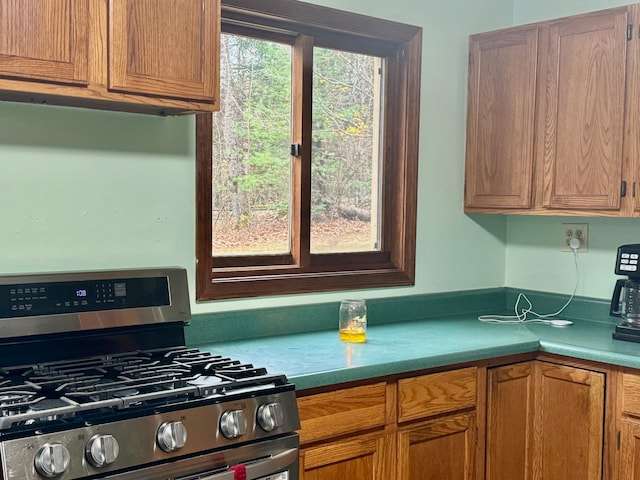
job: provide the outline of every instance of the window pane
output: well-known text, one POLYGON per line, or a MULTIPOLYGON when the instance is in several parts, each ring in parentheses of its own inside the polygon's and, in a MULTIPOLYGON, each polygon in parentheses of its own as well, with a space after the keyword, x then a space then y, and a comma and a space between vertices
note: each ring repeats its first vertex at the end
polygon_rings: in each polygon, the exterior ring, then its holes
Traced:
POLYGON ((290 237, 291 159, 289 150, 291 135, 291 71, 292 51, 289 45, 223 33, 221 40, 221 110, 213 115, 212 236, 212 252, 213 256, 234 255, 286 254, 290 252, 290 237))
POLYGON ((321 48, 314 48, 313 113, 311 252, 316 253, 334 253, 381 250, 379 212, 381 184, 380 174, 381 87, 381 58, 321 48))

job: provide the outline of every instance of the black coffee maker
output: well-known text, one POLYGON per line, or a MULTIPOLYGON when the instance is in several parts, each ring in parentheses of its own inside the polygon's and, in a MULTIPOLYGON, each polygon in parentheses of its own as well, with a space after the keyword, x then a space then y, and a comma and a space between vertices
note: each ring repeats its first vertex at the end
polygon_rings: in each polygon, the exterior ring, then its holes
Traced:
POLYGON ((613 339, 640 342, 640 244, 620 245, 617 254, 615 271, 616 275, 624 275, 628 278, 617 280, 615 286, 610 308, 610 315, 621 318, 622 322, 616 326, 613 335, 613 339))

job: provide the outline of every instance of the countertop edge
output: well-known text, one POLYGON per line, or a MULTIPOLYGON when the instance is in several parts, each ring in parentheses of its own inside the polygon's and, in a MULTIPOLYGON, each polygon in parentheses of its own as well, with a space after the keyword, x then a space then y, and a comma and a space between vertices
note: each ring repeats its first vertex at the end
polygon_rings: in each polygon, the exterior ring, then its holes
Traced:
POLYGON ((295 385, 297 392, 332 385, 336 385, 366 380, 372 380, 376 378, 409 373, 432 368, 443 367, 512 355, 531 353, 539 351, 541 347, 538 340, 503 345, 499 347, 494 347, 470 350, 462 352, 456 352, 403 360, 395 362, 350 368, 288 376, 289 380, 295 385))

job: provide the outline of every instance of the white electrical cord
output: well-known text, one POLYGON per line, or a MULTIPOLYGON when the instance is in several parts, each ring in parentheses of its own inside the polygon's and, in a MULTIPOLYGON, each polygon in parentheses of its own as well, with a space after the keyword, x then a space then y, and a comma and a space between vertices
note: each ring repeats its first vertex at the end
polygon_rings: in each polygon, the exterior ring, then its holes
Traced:
POLYGON ((573 251, 575 264, 576 280, 572 294, 567 301, 557 312, 546 314, 540 314, 534 311, 532 303, 525 294, 521 293, 518 296, 514 308, 515 315, 482 315, 478 317, 478 320, 489 323, 509 323, 513 324, 524 323, 542 323, 554 326, 567 326, 572 324, 573 322, 567 320, 551 319, 564 311, 574 298, 578 286, 579 272, 579 267, 577 251, 580 247, 582 242, 578 239, 572 238, 569 244, 573 251), (520 308, 520 302, 526 301, 526 307, 520 308), (527 318, 528 314, 536 318, 527 318))

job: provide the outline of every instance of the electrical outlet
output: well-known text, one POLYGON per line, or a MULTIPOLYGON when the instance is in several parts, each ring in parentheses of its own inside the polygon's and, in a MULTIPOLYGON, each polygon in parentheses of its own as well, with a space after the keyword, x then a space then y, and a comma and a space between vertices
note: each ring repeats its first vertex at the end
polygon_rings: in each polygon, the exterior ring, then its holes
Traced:
POLYGON ((576 239, 580 241, 580 245, 577 251, 581 253, 585 253, 588 252, 588 224, 568 223, 562 223, 562 242, 561 251, 566 252, 572 252, 573 250, 570 245, 571 239, 576 239))

